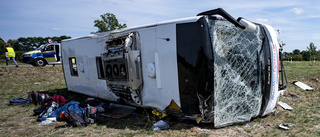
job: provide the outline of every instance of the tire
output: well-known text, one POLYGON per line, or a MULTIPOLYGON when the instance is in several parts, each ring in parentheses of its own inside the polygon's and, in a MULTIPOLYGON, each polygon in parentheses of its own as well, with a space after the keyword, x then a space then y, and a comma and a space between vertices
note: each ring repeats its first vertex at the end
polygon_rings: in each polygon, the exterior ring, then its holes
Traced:
POLYGON ((35 59, 34 62, 34 66, 45 66, 47 64, 44 59, 35 59))

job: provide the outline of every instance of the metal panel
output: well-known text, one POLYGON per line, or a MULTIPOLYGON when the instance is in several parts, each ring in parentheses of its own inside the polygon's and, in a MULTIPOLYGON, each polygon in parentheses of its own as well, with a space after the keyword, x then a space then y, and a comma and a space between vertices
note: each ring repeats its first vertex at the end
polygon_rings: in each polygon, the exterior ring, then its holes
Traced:
POLYGON ((116 101, 117 97, 108 89, 105 81, 98 78, 97 70, 96 66, 96 57, 100 55, 104 50, 104 45, 107 38, 103 37, 98 39, 94 38, 85 38, 73 40, 63 41, 61 46, 62 50, 61 54, 63 56, 62 60, 64 72, 65 77, 68 90, 87 95, 104 99, 112 101, 116 101), (82 62, 83 66, 84 72, 80 72, 78 76, 71 76, 70 69, 69 57, 75 57, 78 63, 82 62))
POLYGON ((166 24, 168 25, 164 25, 158 26, 156 28, 156 52, 154 53, 158 53, 159 60, 159 64, 156 71, 160 71, 159 77, 160 75, 161 79, 161 89, 159 89, 161 94, 162 101, 161 105, 161 109, 163 110, 168 106, 169 106, 172 100, 176 102, 179 107, 180 105, 179 91, 178 84, 178 73, 177 66, 176 37, 176 24, 166 24))
POLYGON ((271 57, 269 63, 270 61, 270 67, 271 75, 270 79, 271 83, 270 83, 271 85, 268 104, 267 102, 266 106, 267 106, 265 110, 262 115, 263 116, 264 116, 274 111, 275 108, 279 99, 280 94, 278 90, 279 82, 279 49, 279 44, 277 34, 274 29, 274 28, 268 25, 264 25, 264 27, 266 31, 266 33, 269 39, 270 51, 271 57))
POLYGON ((126 53, 126 57, 128 57, 127 62, 128 66, 129 80, 129 85, 132 89, 133 90, 137 90, 142 84, 141 67, 140 55, 140 51, 139 50, 136 50, 132 51, 128 51, 130 52, 126 53))

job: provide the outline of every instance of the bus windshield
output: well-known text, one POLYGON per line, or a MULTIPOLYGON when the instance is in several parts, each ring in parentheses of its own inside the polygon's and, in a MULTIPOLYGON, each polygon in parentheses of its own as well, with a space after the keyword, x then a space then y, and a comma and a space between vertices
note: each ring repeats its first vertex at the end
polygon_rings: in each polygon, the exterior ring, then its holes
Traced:
POLYGON ((218 127, 248 121, 252 118, 258 116, 261 108, 263 92, 263 78, 264 60, 263 43, 261 30, 258 25, 256 30, 252 33, 246 32, 236 27, 228 21, 215 19, 208 19, 209 28, 214 58, 214 111, 215 109, 214 118, 215 127, 218 127))

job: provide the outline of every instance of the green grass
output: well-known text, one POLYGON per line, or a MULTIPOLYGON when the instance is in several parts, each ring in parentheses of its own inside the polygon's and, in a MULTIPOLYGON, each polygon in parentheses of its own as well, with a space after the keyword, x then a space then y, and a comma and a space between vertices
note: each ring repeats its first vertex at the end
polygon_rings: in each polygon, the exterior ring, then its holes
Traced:
MULTIPOLYGON (((283 132, 282 130, 272 130, 271 134, 279 136, 286 136, 290 135, 301 136, 317 136, 319 128, 320 112, 319 113, 320 105, 320 100, 319 102, 320 96, 319 92, 320 82, 320 66, 319 62, 315 63, 305 62, 298 62, 288 63, 284 63, 287 76, 289 82, 288 89, 285 91, 289 94, 286 96, 282 96, 279 100, 286 102, 295 109, 292 111, 286 111, 279 108, 280 114, 274 117, 278 119, 279 123, 291 123, 296 124, 288 131, 283 132), (313 91, 304 91, 298 87, 292 84, 292 81, 296 81, 294 80, 300 81, 316 89, 313 91), (294 96, 290 96, 290 94, 298 95, 299 97, 294 96)), ((273 127, 276 128, 277 126, 273 127)))
POLYGON ((256 118, 249 122, 243 125, 236 125, 214 130, 213 124, 197 124, 193 121, 187 120, 179 121, 175 118, 170 116, 164 119, 170 124, 170 129, 156 132, 152 132, 152 124, 160 120, 149 112, 152 110, 142 109, 137 109, 137 116, 130 115, 124 118, 116 119, 102 117, 94 124, 87 127, 75 128, 67 126, 65 122, 56 122, 50 125, 42 126, 37 125, 36 117, 32 116, 35 105, 13 106, 8 105, 10 99, 17 97, 27 97, 28 92, 33 91, 47 93, 50 95, 59 94, 64 96, 69 99, 73 98, 82 101, 86 98, 84 95, 77 94, 67 91, 62 70, 61 65, 44 67, 35 67, 22 65, 18 68, 14 67, 5 67, 2 62, 0 69, 0 136, 205 136, 297 136, 320 136, 320 70, 320 66, 319 62, 315 63, 305 62, 294 62, 292 63, 284 62, 285 67, 289 84, 284 96, 280 96, 280 100, 287 103, 294 108, 291 112, 278 107, 276 112, 265 117, 260 118, 256 118), (317 90, 311 91, 304 91, 291 83, 296 79, 315 88, 317 90), (283 130, 278 128, 280 123, 291 123, 296 124, 289 130, 283 130), (200 129, 209 129, 204 131, 200 129), (41 84, 33 84, 38 82, 41 84))

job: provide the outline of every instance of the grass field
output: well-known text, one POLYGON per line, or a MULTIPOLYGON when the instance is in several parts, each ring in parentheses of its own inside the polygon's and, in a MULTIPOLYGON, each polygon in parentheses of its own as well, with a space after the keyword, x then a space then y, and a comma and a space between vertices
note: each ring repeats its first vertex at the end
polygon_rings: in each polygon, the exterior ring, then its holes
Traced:
POLYGON ((67 126, 65 122, 56 122, 50 125, 40 126, 36 120, 36 117, 32 116, 35 105, 13 106, 9 105, 9 101, 13 98, 18 97, 27 97, 27 93, 33 91, 47 93, 51 95, 56 94, 62 95, 70 99, 81 101, 85 100, 85 96, 73 93, 67 91, 61 66, 34 67, 33 66, 19 63, 19 68, 14 67, 14 65, 7 67, 2 63, 0 65, 0 126, 0 136, 320 136, 320 63, 306 62, 284 62, 288 80, 288 88, 280 100, 287 103, 295 109, 291 111, 284 110, 279 106, 275 112, 264 118, 256 118, 246 124, 240 125, 235 125, 219 129, 214 129, 212 124, 197 124, 193 121, 186 120, 180 121, 170 116, 163 119, 170 124, 170 129, 156 132, 152 132, 152 124, 160 120, 149 112, 152 110, 137 109, 137 115, 130 115, 124 118, 116 119, 101 117, 98 122, 87 127, 82 127, 74 128, 67 126), (295 80, 298 80, 315 88, 315 91, 304 91, 291 83, 295 80), (291 123, 296 124, 289 130, 283 130, 278 128, 279 123, 291 123))

